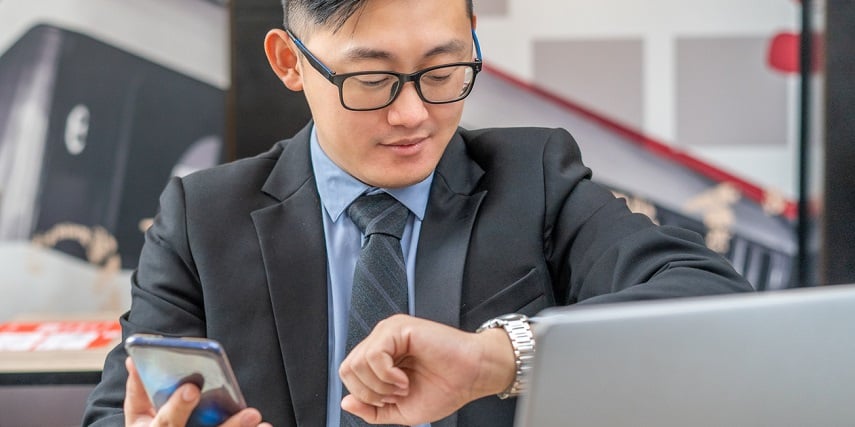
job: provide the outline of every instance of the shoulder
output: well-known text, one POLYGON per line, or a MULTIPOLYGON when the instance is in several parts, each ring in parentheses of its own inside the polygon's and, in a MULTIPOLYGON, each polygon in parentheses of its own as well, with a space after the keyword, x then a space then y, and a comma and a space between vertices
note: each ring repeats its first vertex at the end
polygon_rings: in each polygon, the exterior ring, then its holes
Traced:
POLYGON ((207 186, 216 186, 236 184, 240 183, 263 182, 283 153, 283 145, 288 141, 279 141, 270 150, 252 157, 237 160, 210 168, 198 171, 183 177, 184 187, 207 186))
POLYGON ((528 167, 532 167, 536 164, 542 164, 548 168, 553 162, 557 165, 571 163, 581 163, 581 153, 577 144, 572 136, 567 130, 560 128, 524 127, 512 127, 510 128, 489 128, 473 130, 460 129, 459 133, 468 156, 483 167, 523 164, 528 167))
POLYGON ((497 128, 487 128, 470 130, 461 128, 459 132, 465 141, 470 144, 497 143, 510 143, 514 144, 525 143, 542 143, 554 138, 570 140, 574 140, 567 130, 560 128, 526 127, 499 127, 497 128))
POLYGON ((573 137, 567 130, 560 128, 522 127, 510 127, 506 128, 489 128, 472 130, 460 129, 459 133, 469 153, 476 156, 483 155, 500 155, 505 154, 517 156, 522 155, 542 154, 545 150, 553 150, 566 151, 578 155, 579 149, 573 137))
POLYGON ((162 193, 160 199, 161 210, 169 210, 178 203, 186 210, 186 215, 195 215, 201 213, 248 210, 256 209, 269 203, 270 198, 263 193, 262 188, 269 177, 278 160, 282 157, 283 149, 282 142, 278 142, 269 150, 255 156, 237 160, 191 173, 185 176, 172 178, 162 193))

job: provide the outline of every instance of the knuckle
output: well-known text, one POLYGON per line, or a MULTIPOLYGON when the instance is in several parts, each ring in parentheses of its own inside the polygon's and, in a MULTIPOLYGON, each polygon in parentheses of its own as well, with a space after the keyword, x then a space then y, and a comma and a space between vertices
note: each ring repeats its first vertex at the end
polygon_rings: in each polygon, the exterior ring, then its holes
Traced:
POLYGON ((356 396, 359 401, 373 405, 377 405, 379 400, 375 394, 366 389, 361 389, 356 392, 356 396))
POLYGON ((380 349, 376 349, 366 353, 365 357, 369 365, 374 366, 382 362, 385 356, 385 352, 378 350, 380 349))

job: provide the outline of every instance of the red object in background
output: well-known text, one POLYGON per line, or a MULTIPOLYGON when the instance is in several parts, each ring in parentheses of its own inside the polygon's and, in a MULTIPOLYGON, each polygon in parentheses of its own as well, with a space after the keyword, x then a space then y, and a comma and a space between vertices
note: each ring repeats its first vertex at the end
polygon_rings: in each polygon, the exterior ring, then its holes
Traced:
MULTIPOLYGON (((773 37, 769 49, 767 59, 767 63, 770 68, 777 71, 788 74, 795 74, 799 73, 801 69, 800 62, 800 33, 779 33, 773 37)), ((824 38, 822 34, 814 34, 812 41, 813 46, 812 53, 812 71, 815 73, 822 71, 824 67, 824 38)))
MULTIPOLYGON (((627 141, 640 145, 653 152, 680 165, 684 166, 718 183, 727 182, 737 187, 744 196, 760 204, 766 199, 767 193, 765 189, 666 144, 585 107, 561 97, 550 91, 529 83, 488 64, 484 64, 484 70, 515 86, 522 88, 552 102, 561 107, 584 117, 621 136, 625 137, 627 141)), ((786 200, 782 215, 791 220, 795 220, 797 213, 797 206, 794 201, 786 200)))
POLYGON ((798 73, 800 69, 799 59, 800 53, 800 38, 798 34, 788 33, 781 33, 774 36, 771 42, 767 59, 769 67, 774 70, 790 74, 798 73))
POLYGON ((121 327, 118 321, 48 321, 44 322, 16 322, 0 323, 0 351, 30 351, 53 350, 87 350, 99 348, 113 344, 121 338, 121 327))

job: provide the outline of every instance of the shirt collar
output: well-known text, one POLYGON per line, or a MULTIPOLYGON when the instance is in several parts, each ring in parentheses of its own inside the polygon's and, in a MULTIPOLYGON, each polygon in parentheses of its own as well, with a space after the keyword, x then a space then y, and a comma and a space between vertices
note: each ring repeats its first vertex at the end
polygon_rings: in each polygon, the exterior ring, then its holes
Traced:
POLYGON ((316 130, 313 126, 310 139, 311 160, 316 180, 321 202, 333 222, 337 222, 339 218, 345 210, 356 198, 365 193, 372 193, 380 191, 386 192, 408 208, 419 220, 423 220, 434 174, 433 172, 423 181, 406 187, 390 189, 377 188, 366 185, 343 170, 328 157, 319 144, 316 130))

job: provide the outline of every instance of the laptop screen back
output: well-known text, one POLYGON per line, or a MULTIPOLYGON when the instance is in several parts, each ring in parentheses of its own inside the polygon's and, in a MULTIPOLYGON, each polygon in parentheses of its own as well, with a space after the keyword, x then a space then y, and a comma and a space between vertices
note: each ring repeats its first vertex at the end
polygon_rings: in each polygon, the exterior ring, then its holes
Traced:
POLYGON ((838 286, 775 292, 549 310, 536 320, 537 351, 528 394, 519 399, 516 421, 517 427, 576 426, 616 427, 621 426, 845 426, 855 425, 855 286, 838 286))

